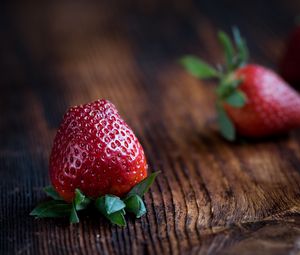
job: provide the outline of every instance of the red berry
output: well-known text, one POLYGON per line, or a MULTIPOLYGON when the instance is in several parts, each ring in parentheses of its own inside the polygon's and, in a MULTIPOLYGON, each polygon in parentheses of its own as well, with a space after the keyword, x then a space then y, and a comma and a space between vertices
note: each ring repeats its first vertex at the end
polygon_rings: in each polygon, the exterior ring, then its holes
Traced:
POLYGON ((66 113, 56 135, 50 158, 50 173, 51 181, 56 190, 66 201, 70 202, 74 197, 74 192, 76 188, 80 189, 84 194, 90 197, 95 198, 105 194, 111 194, 119 196, 123 196, 135 185, 147 177, 147 170, 148 166, 144 154, 143 148, 132 131, 121 117, 113 104, 107 100, 102 99, 88 104, 72 107, 66 113))
POLYGON ((283 57, 281 60, 279 68, 281 74, 284 79, 288 82, 293 85, 300 85, 300 26, 297 26, 293 31, 289 37, 283 57))
POLYGON ((300 95, 293 89, 276 74, 272 71, 261 66, 255 65, 247 65, 244 67, 240 68, 235 71, 235 77, 242 80, 242 84, 238 88, 245 93, 247 97, 246 105, 238 109, 229 105, 225 105, 226 110, 234 124, 238 133, 247 136, 255 137, 264 136, 285 132, 293 128, 300 127, 300 95))
MULTIPOLYGON (((278 76, 273 71, 258 65, 247 65, 248 51, 245 40, 241 36, 237 28, 233 28, 233 42, 226 33, 220 31, 218 35, 225 52, 225 65, 216 69, 200 59, 191 56, 187 56, 180 61, 190 73, 199 78, 215 78, 219 79, 219 85, 217 89, 217 99, 216 106, 218 114, 218 121, 221 134, 227 139, 232 141, 236 138, 236 134, 251 137, 255 137, 268 136, 288 131, 291 129, 300 127, 300 95, 278 76)), ((293 46, 294 50, 299 49, 300 40, 298 44, 293 46)))

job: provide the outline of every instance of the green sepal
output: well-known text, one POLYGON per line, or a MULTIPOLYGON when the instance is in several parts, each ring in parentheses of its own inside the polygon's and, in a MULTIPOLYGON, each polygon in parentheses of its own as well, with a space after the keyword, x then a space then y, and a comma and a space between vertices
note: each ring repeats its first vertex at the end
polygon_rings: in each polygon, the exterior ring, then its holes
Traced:
POLYGON ((222 100, 225 99, 233 93, 238 87, 241 83, 241 80, 231 80, 229 81, 225 79, 222 79, 219 86, 217 87, 216 92, 218 96, 218 98, 222 100))
POLYGON ((74 203, 73 201, 74 205, 74 206, 77 211, 81 210, 86 209, 86 207, 90 204, 91 200, 91 199, 85 196, 79 189, 75 189, 75 194, 74 203))
POLYGON ((221 31, 219 33, 219 40, 221 44, 223 47, 225 53, 226 63, 225 67, 227 67, 227 73, 228 73, 239 67, 241 67, 245 65, 248 60, 249 54, 247 46, 245 41, 241 36, 239 31, 237 27, 233 27, 232 32, 233 33, 234 47, 232 41, 229 36, 225 32, 221 31))
POLYGON ((71 224, 79 223, 79 218, 77 214, 75 202, 73 201, 71 210, 69 219, 71 224))
POLYGON ((235 65, 234 64, 234 48, 232 42, 230 38, 225 32, 221 31, 219 31, 218 36, 220 42, 223 47, 223 48, 225 55, 226 63, 228 70, 228 71, 232 71, 235 65))
POLYGON ((121 211, 118 211, 109 215, 105 215, 108 220, 109 218, 109 220, 111 223, 121 227, 125 227, 127 225, 126 222, 124 215, 125 215, 124 210, 119 210, 121 211))
POLYGON ((70 214, 70 223, 74 224, 75 223, 79 223, 79 218, 77 212, 78 211, 86 209, 89 204, 90 204, 91 200, 91 199, 85 196, 79 189, 75 189, 75 198, 73 199, 72 206, 70 214))
POLYGON ((106 195, 98 198, 95 203, 96 203, 97 208, 101 210, 99 211, 105 211, 105 213, 110 214, 115 213, 113 212, 119 211, 125 208, 126 205, 125 204, 120 198, 114 195, 106 195), (100 206, 99 208, 97 207, 100 206))
POLYGON ((126 211, 135 214, 136 218, 139 218, 145 214, 146 214, 147 211, 144 203, 141 197, 137 195, 131 195, 124 200, 124 201, 126 205, 126 211))
POLYGON ((63 199, 54 188, 54 187, 50 185, 46 187, 43 190, 46 194, 55 200, 63 200, 63 199))
POLYGON ((245 65, 247 63, 249 55, 248 49, 246 43, 246 42, 241 36, 238 28, 237 27, 233 27, 232 32, 233 30, 233 35, 235 44, 237 49, 236 63, 236 67, 240 67, 245 65))
POLYGON ((101 197, 100 197, 95 201, 95 205, 96 207, 101 213, 104 216, 112 223, 119 226, 126 226, 126 221, 124 217, 125 213, 124 209, 125 207, 125 203, 119 198, 115 196, 110 195, 106 195, 101 197))
POLYGON ((79 219, 77 213, 78 210, 82 210, 86 208, 91 201, 91 200, 81 193, 82 192, 78 189, 75 190, 75 197, 72 203, 68 203, 63 200, 54 189, 51 185, 43 189, 45 192, 55 200, 44 202, 39 205, 29 214, 38 218, 50 218, 65 217, 69 217, 71 223, 78 223, 79 219))
POLYGON ((160 172, 161 171, 157 171, 151 174, 146 178, 142 181, 133 187, 127 195, 128 198, 131 195, 137 195, 141 197, 148 191, 150 187, 153 183, 155 179, 160 172))
POLYGON ((246 103, 246 96, 242 91, 238 90, 234 90, 229 96, 225 98, 225 102, 231 106, 238 108, 239 108, 243 107, 246 103))
POLYGON ((69 216, 72 208, 72 204, 69 204, 64 201, 58 200, 53 200, 45 202, 44 202, 40 204, 31 211, 30 215, 39 218, 52 218, 65 217, 69 216))
POLYGON ((218 102, 216 106, 218 116, 218 120, 220 131, 223 137, 228 140, 231 141, 235 140, 236 135, 235 128, 232 122, 220 102, 218 102))
POLYGON ((238 88, 242 83, 242 79, 235 79, 232 74, 230 74, 222 79, 221 78, 220 84, 217 88, 216 91, 218 98, 220 102, 225 102, 231 106, 239 108, 244 106, 247 100, 247 98, 245 94, 240 90, 238 88))
POLYGON ((197 78, 203 78, 201 79, 212 78, 216 78, 220 76, 219 72, 214 68, 200 59, 194 56, 190 56, 188 55, 186 56, 185 56, 179 60, 180 64, 186 69, 186 71, 197 78))
MULTIPOLYGON (((126 211, 135 213, 137 219, 146 213, 146 208, 141 197, 146 193, 152 184, 159 172, 155 172, 139 183, 129 192, 125 199, 128 207, 127 209, 125 203, 119 197, 112 195, 106 195, 98 198, 95 202, 96 207, 111 223, 120 226, 126 226, 126 221, 124 216, 126 211)), ((75 189, 75 197, 71 203, 65 202, 54 189, 53 187, 49 186, 44 189, 46 193, 54 199, 40 204, 29 214, 38 218, 45 218, 69 217, 70 223, 78 223, 79 219, 77 211, 85 209, 89 205, 92 200, 84 195, 79 189, 75 189)))
POLYGON ((126 207, 125 203, 118 197, 113 195, 105 195, 105 208, 107 213, 110 214, 111 214, 120 210, 126 207))
POLYGON ((218 34, 219 40, 224 50, 226 63, 217 70, 200 59, 193 56, 186 56, 181 59, 180 62, 190 74, 199 78, 218 78, 220 82, 218 88, 216 89, 217 97, 217 107, 218 121, 221 134, 228 140, 233 141, 236 136, 236 131, 234 125, 227 114, 223 106, 225 104, 231 107, 241 108, 247 103, 247 95, 237 88, 243 83, 239 76, 237 78, 235 70, 245 65, 249 58, 249 54, 246 42, 241 36, 239 30, 235 27, 232 28, 233 40, 225 32, 221 31, 218 34))

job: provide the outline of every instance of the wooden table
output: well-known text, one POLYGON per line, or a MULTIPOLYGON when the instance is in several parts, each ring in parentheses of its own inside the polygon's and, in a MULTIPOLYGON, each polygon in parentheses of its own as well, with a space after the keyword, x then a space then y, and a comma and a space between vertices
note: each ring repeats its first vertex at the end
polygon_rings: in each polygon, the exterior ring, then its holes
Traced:
POLYGON ((88 2, 62 1, 40 4, 34 2, 26 4, 5 4, 0 7, 1 32, 0 153, 0 223, 0 254, 234 254, 300 254, 300 132, 295 131, 285 136, 259 141, 249 141, 232 144, 225 141, 218 135, 214 123, 214 82, 201 82, 186 74, 176 61, 182 54, 193 53, 207 59, 212 63, 222 61, 222 53, 216 39, 216 33, 219 28, 229 31, 232 25, 238 25, 248 41, 253 61, 275 68, 284 45, 284 39, 293 23, 292 17, 300 13, 299 1, 267 1, 179 1, 90 1, 88 2), (69 106, 92 101, 99 98, 108 98, 116 105, 122 115, 136 133, 144 147, 151 169, 163 171, 145 198, 149 214, 139 220, 129 219, 127 229, 109 225, 107 221, 97 215, 81 215, 81 224, 70 226, 66 220, 36 220, 28 214, 34 206, 45 198, 41 188, 49 184, 48 171, 48 159, 54 135, 64 113, 69 106))

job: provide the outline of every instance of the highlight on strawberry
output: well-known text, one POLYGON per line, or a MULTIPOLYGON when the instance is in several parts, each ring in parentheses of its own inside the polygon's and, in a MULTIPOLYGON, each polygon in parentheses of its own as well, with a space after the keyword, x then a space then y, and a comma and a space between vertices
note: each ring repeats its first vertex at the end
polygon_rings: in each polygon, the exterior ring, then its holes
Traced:
POLYGON ((103 99, 94 102, 70 108, 65 115, 55 137, 49 164, 49 172, 51 180, 53 186, 46 187, 44 191, 53 199, 37 206, 30 214, 38 218, 46 218, 69 217, 71 223, 79 223, 78 212, 92 205, 105 217, 112 223, 121 226, 126 226, 125 213, 132 213, 138 218, 144 215, 147 210, 142 198, 154 181, 158 172, 147 175, 148 165, 141 145, 131 129, 120 116, 114 105, 107 100, 103 99))
POLYGON ((300 95, 284 81, 284 80, 271 70, 256 64, 247 64, 248 58, 248 51, 245 40, 241 36, 238 28, 233 28, 233 42, 227 34, 221 31, 217 34, 225 53, 225 64, 219 65, 217 69, 202 60, 194 56, 185 56, 179 61, 189 73, 194 76, 201 79, 214 78, 218 79, 219 84, 216 90, 217 99, 216 103, 216 107, 218 118, 219 129, 224 138, 231 141, 235 140, 238 135, 249 137, 264 137, 286 132, 292 129, 300 127, 300 95))

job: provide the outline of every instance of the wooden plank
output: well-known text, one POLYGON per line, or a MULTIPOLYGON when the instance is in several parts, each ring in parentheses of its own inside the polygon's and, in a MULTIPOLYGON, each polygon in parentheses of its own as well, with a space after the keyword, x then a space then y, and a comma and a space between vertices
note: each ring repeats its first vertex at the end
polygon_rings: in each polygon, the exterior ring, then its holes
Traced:
POLYGON ((213 61, 221 61, 221 51, 216 42, 215 34, 219 27, 227 29, 234 23, 238 23, 249 41, 250 49, 254 51, 253 58, 274 67, 283 45, 282 39, 292 22, 290 18, 300 10, 298 1, 274 1, 271 13, 267 4, 256 1, 249 3, 226 1, 217 7, 210 1, 197 2, 189 1, 150 1, 121 3, 108 1, 88 3, 72 3, 67 1, 47 4, 12 4, 4 6, 1 15, 1 34, 4 57, 0 62, 3 72, 1 79, 0 168, 1 186, 0 209, 0 254, 249 254, 292 254, 297 254, 299 250, 300 220, 300 164, 299 132, 295 131, 282 137, 253 142, 249 141, 233 144, 225 142, 217 133, 214 122, 214 87, 212 82, 199 82, 187 75, 175 61, 184 53, 196 53, 213 61), (161 169, 162 173, 145 199, 149 213, 140 220, 129 219, 128 227, 123 229, 112 226, 97 215, 82 214, 79 226, 69 226, 65 220, 35 220, 28 215, 31 209, 45 197, 41 190, 49 181, 47 171, 49 154, 54 136, 62 116, 68 106, 91 101, 100 98, 107 98, 114 102, 123 116, 136 133, 144 147, 151 170, 161 169))

